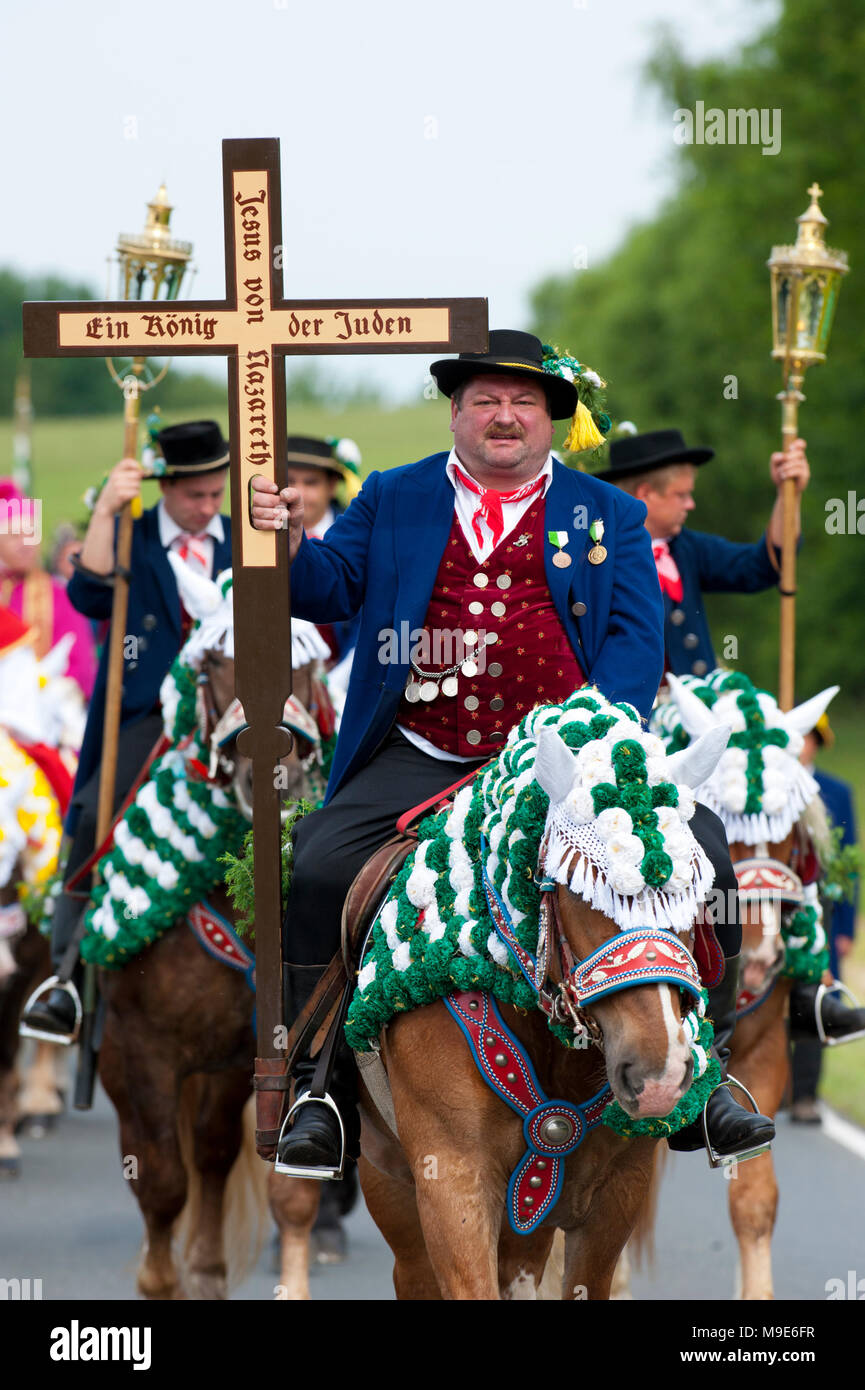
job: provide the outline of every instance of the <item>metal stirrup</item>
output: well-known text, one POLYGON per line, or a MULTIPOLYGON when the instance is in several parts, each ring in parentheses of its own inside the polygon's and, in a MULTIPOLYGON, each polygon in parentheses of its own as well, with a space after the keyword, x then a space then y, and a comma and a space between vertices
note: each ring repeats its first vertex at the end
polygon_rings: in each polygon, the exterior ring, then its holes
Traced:
POLYGON ((77 1040, 83 1016, 83 1009, 78 990, 72 982, 61 980, 58 975, 52 975, 36 987, 26 1003, 23 1012, 24 1016, 43 994, 54 988, 65 990, 72 997, 75 1009, 75 1021, 72 1034, 53 1033, 39 1027, 28 1024, 23 1016, 19 1026, 19 1036, 53 1043, 64 1046, 70 1046, 77 1040))
POLYGON ((744 1085, 730 1074, 713 1091, 703 1108, 702 1121, 704 1140, 710 1168, 714 1169, 745 1161, 757 1157, 770 1150, 771 1140, 764 1141, 749 1148, 728 1154, 719 1154, 712 1145, 709 1136, 706 1116, 708 1105, 712 1097, 721 1086, 734 1086, 746 1095, 752 1106, 755 1114, 760 1115, 759 1108, 753 1096, 744 1085))
POLYGON ((301 1178, 324 1180, 337 1180, 342 1179, 345 1155, 345 1134, 344 1125, 338 1107, 329 1094, 314 1097, 307 1091, 295 1100, 288 1112, 281 1127, 277 1142, 277 1156, 274 1163, 274 1172, 301 1178), (282 1162, 279 1158, 279 1146, 292 1118, 300 1108, 310 1103, 327 1105, 335 1114, 339 1125, 340 1137, 340 1155, 338 1167, 323 1166, 316 1168, 282 1162))
POLYGON ((850 1001, 856 1010, 862 1007, 857 999, 850 989, 840 981, 835 980, 831 986, 820 983, 815 999, 815 1018, 817 1033, 822 1046, 836 1046, 850 1043, 865 1037, 865 1029, 861 1029, 855 1032, 847 1034, 841 1037, 834 1037, 826 1034, 823 1024, 822 1015, 822 1004, 825 997, 830 993, 840 992, 850 1001))

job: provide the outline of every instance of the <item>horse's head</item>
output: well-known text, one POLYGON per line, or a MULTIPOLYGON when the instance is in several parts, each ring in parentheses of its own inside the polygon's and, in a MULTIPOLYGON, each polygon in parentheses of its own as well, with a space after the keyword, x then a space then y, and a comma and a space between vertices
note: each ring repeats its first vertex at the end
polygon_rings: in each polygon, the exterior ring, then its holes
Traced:
MULTIPOLYGON (((787 712, 780 710, 773 696, 755 688, 746 675, 717 670, 702 680, 668 677, 672 699, 669 705, 660 709, 654 722, 659 731, 678 740, 700 738, 722 721, 733 729, 729 744, 712 773, 699 788, 700 799, 718 814, 725 826, 738 884, 738 902, 742 933, 741 986, 754 998, 762 994, 775 978, 783 962, 782 914, 803 902, 803 886, 796 868, 826 834, 817 783, 799 760, 804 735, 811 731, 838 690, 835 685, 787 712)), ((727 912, 729 905, 720 903, 717 908, 727 912)))
MULTIPOLYGON (((242 705, 235 695, 234 619, 229 571, 212 581, 191 571, 185 563, 169 551, 184 606, 198 623, 184 646, 181 660, 196 672, 198 733, 208 755, 207 780, 232 789, 241 812, 252 820, 252 761, 237 751, 237 737, 246 726, 242 705)), ((317 666, 328 650, 313 625, 296 619, 292 626, 293 693, 286 703, 283 722, 294 736, 291 750, 280 762, 280 789, 286 802, 296 801, 307 793, 307 772, 318 756, 321 739, 315 717, 316 701, 326 697, 317 680, 317 666)))
POLYGON ((622 1108, 635 1119, 668 1115, 692 1083, 701 985, 691 950, 697 908, 711 882, 711 867, 687 825, 694 806, 689 787, 698 783, 721 754, 729 730, 717 730, 685 753, 665 759, 660 741, 635 729, 631 738, 621 724, 603 739, 584 746, 575 757, 557 732, 545 728, 539 735, 533 775, 550 799, 542 854, 549 885, 555 880, 553 933, 559 943, 547 942, 551 975, 578 1027, 587 1020, 597 1042, 602 1037, 609 1083, 622 1108), (639 765, 630 781, 627 760, 639 765))

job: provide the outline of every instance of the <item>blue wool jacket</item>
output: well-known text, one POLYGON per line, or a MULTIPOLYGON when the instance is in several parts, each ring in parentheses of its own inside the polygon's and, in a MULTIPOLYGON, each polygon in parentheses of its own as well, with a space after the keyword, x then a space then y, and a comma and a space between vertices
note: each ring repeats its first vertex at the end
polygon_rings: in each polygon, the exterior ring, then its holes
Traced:
MULTIPOLYGON (((670 543, 670 551, 679 570, 683 585, 683 599, 677 604, 667 594, 663 595, 665 644, 668 664, 674 675, 703 675, 717 666, 702 598, 703 592, 728 592, 751 593, 766 589, 777 583, 780 574, 771 561, 768 541, 765 535, 755 544, 735 543, 714 535, 683 529, 670 543)), ((779 552, 772 546, 776 558, 780 563, 779 552)))
MULTIPOLYGON (((131 724, 148 714, 158 702, 160 685, 181 647, 181 613, 176 581, 159 536, 157 507, 146 510, 134 524, 126 633, 135 640, 124 663, 121 727, 131 724)), ((74 789, 82 787, 94 773, 101 757, 107 670, 108 644, 105 640, 88 715, 74 789)), ((93 620, 111 619, 113 586, 76 569, 66 590, 74 607, 93 620)), ((214 544, 214 576, 231 564, 230 518, 223 516, 224 540, 214 544)))
MULTIPOLYGON (((368 762, 393 726, 408 673, 412 630, 422 628, 454 514, 454 491, 445 471, 447 452, 383 473, 372 473, 355 499, 322 540, 303 539, 291 570, 292 612, 315 623, 348 620, 362 609, 356 653, 326 800, 368 762)), ((552 600, 585 675, 612 701, 629 701, 647 718, 656 694, 663 669, 663 610, 643 505, 615 487, 553 462, 553 479, 546 494, 544 528, 568 533, 569 568, 554 566, 555 545, 545 542, 545 568, 552 600), (590 523, 599 518, 604 521, 607 557, 599 566, 588 562, 590 523)))
MULTIPOLYGON (((818 769, 813 774, 820 788, 820 793, 832 824, 842 828, 841 847, 857 844, 857 837, 853 790, 851 785, 839 778, 818 769)), ((830 967, 836 978, 840 978, 840 966, 837 948, 837 937, 843 935, 852 939, 855 933, 859 894, 857 886, 853 902, 844 899, 831 904, 831 922, 827 923, 830 946, 830 967)))

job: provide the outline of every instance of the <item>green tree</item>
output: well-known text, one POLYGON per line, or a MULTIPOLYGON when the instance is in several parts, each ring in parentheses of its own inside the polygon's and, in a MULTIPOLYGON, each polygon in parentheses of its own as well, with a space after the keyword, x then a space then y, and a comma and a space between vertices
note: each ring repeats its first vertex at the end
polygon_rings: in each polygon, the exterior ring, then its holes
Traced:
MULTIPOLYGON (((855 0, 840 0, 828 7, 815 0, 788 0, 757 40, 727 60, 689 65, 669 33, 661 36, 647 71, 648 81, 668 111, 677 189, 652 221, 636 228, 603 266, 539 284, 533 297, 534 329, 546 340, 560 343, 609 378, 608 410, 613 419, 632 419, 640 430, 677 426, 690 442, 712 444, 718 455, 699 475, 694 526, 741 540, 756 540, 775 496, 768 475, 768 455, 780 446, 780 366, 772 362, 768 256, 772 244, 795 241, 795 217, 805 210, 809 183, 819 180, 831 226, 826 240, 848 250, 852 271, 843 284, 827 365, 809 370, 800 421, 814 475, 804 505, 805 542, 799 561, 797 691, 801 697, 838 680, 846 694, 865 690, 865 621, 861 593, 865 538, 827 534, 827 504, 853 489, 865 497, 857 463, 865 416, 858 329, 865 313, 865 228, 861 216, 861 143, 858 114, 865 103, 865 12, 855 0), (699 99, 706 108, 780 110, 782 147, 776 156, 764 155, 759 144, 674 144, 675 110, 694 110, 699 99)), ((770 689, 777 681, 777 597, 772 594, 709 598, 708 605, 718 655, 726 633, 739 638, 738 666, 770 689)))

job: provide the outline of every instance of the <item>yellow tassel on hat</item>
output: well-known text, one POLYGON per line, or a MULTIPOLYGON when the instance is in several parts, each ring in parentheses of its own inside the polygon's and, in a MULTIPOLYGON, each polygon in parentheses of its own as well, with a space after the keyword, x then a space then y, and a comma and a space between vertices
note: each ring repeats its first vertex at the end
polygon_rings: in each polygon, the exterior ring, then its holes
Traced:
POLYGON ((343 475, 343 488, 347 505, 358 495, 361 489, 362 483, 358 475, 348 468, 345 468, 343 475))
POLYGON ((604 437, 595 424, 590 412, 582 402, 578 401, 577 407, 571 423, 568 435, 564 442, 563 447, 565 451, 574 453, 596 448, 604 442, 604 437))

